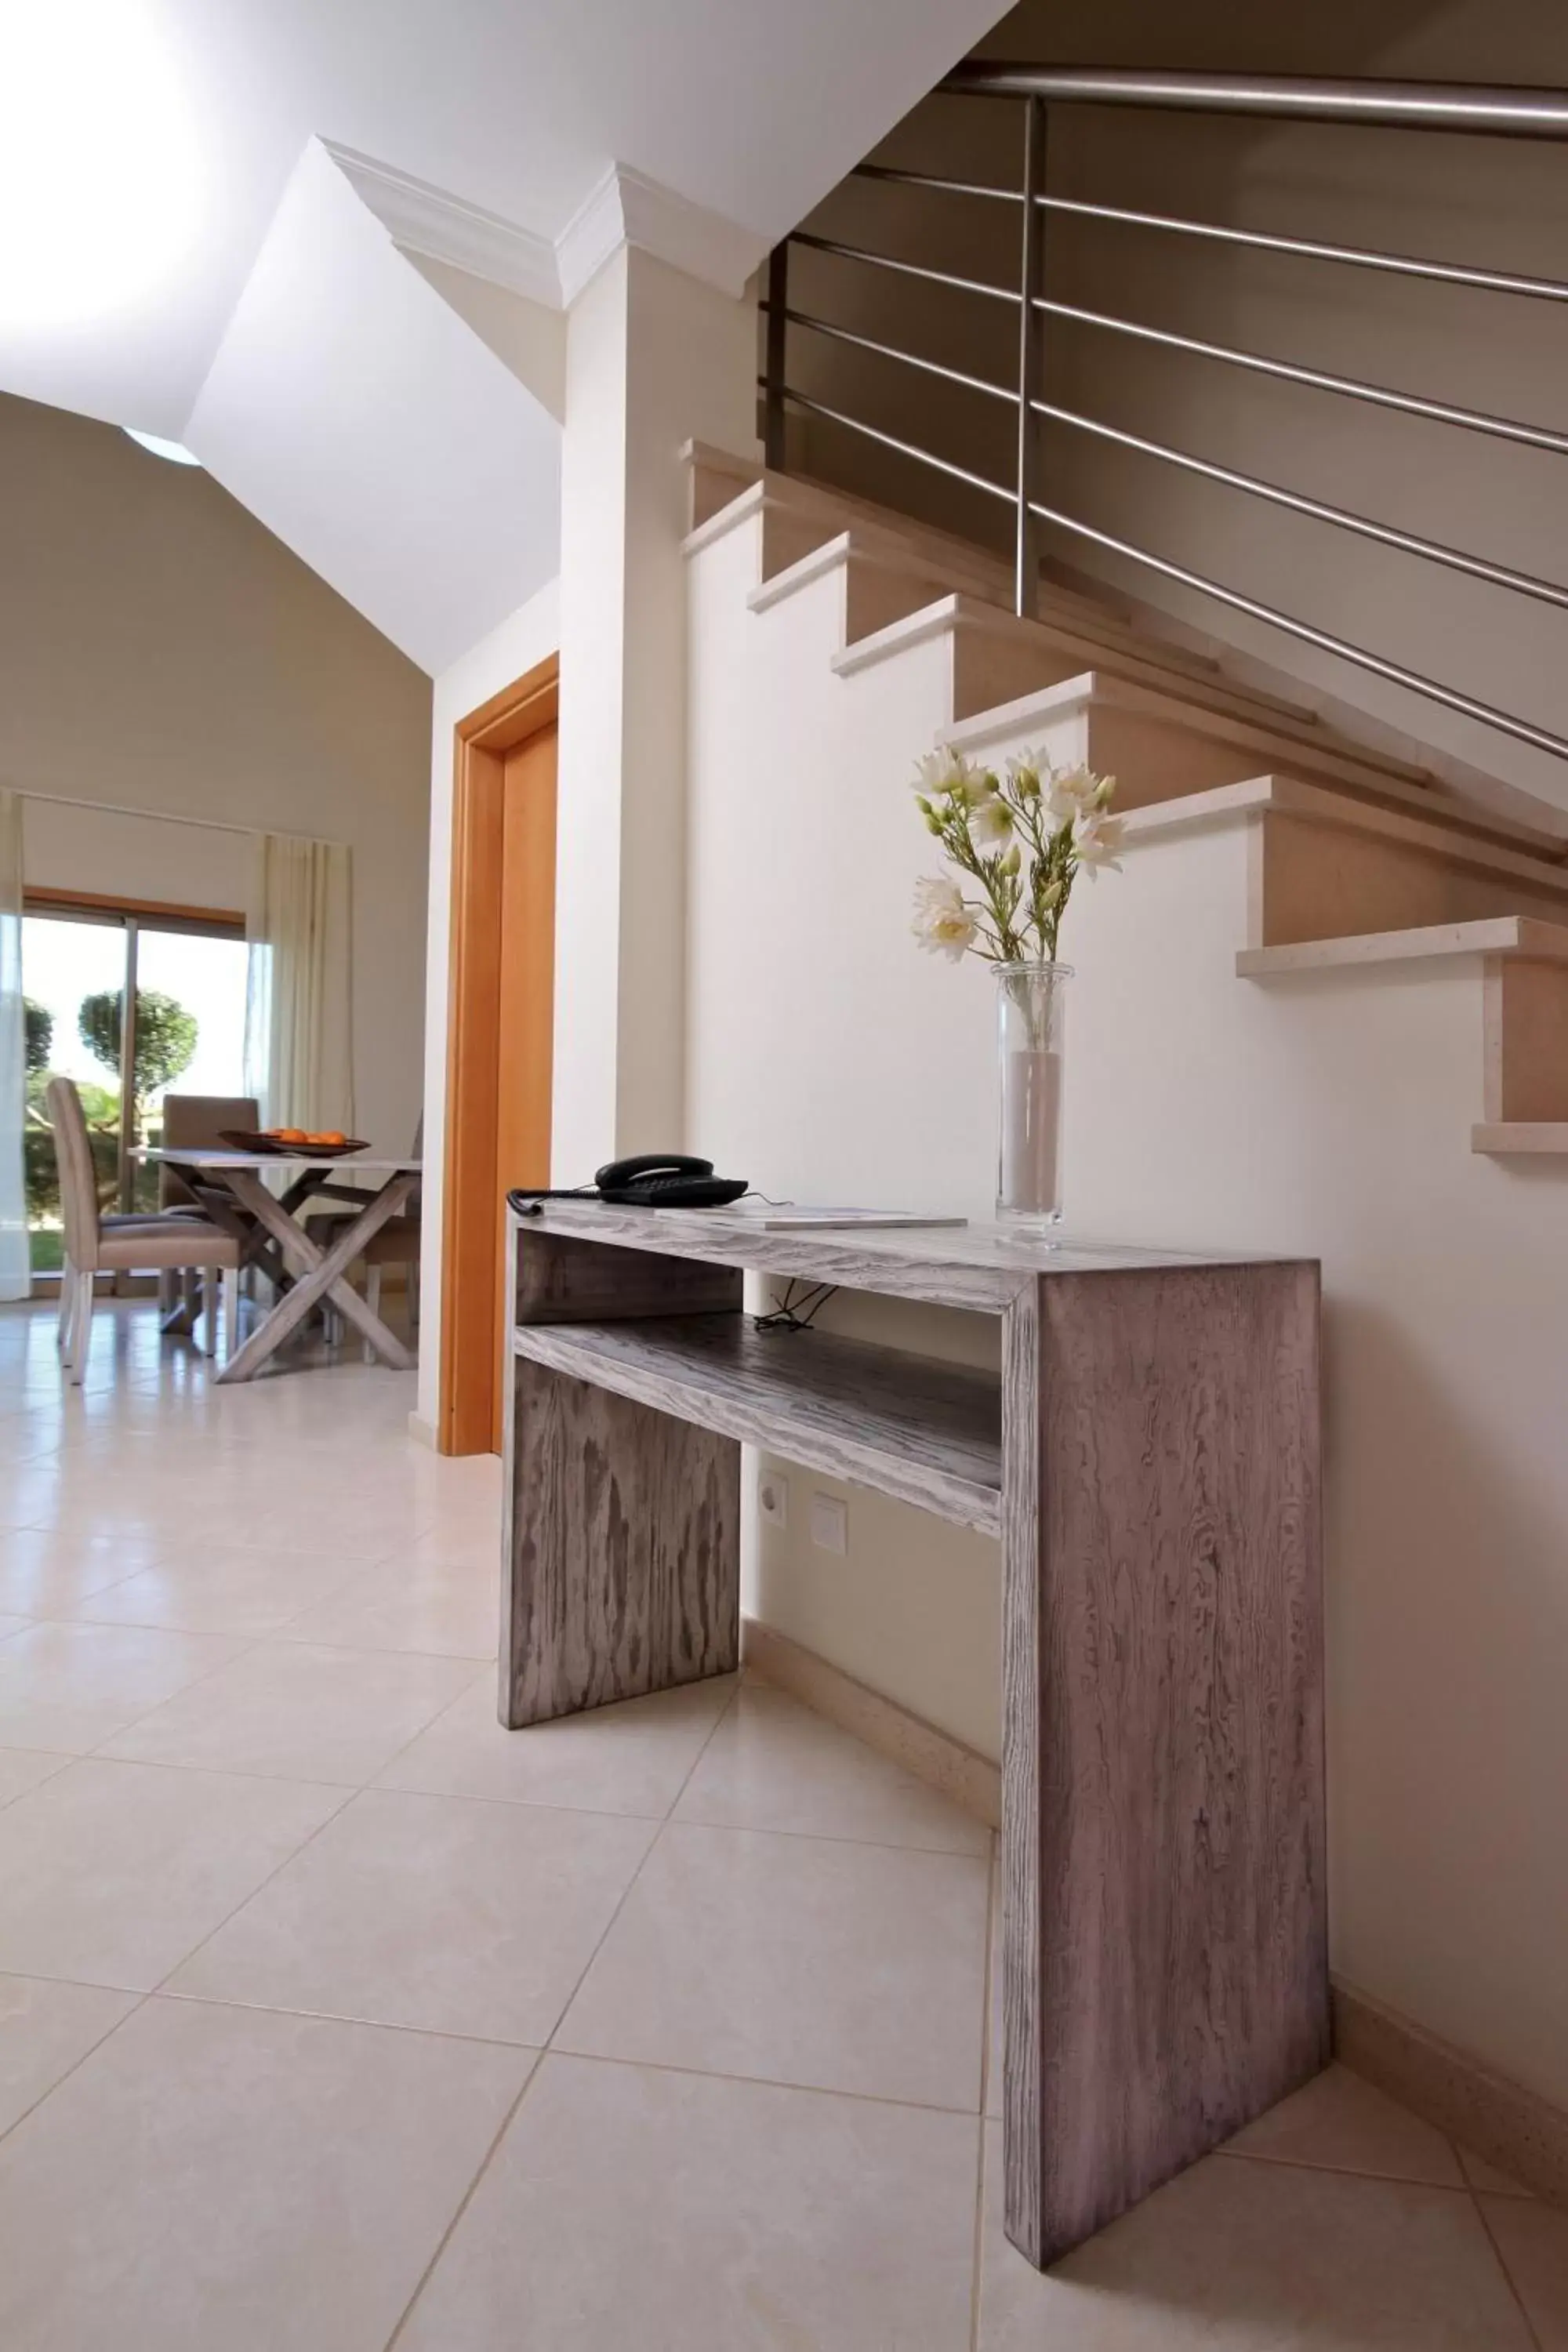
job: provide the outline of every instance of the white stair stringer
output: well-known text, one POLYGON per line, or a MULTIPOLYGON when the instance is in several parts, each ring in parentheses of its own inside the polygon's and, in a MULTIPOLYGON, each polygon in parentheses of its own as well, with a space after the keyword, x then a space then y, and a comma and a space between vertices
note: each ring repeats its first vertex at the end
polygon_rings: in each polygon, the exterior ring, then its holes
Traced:
MULTIPOLYGON (((1068 1236, 1208 1250, 1304 1254, 1323 1264, 1334 1962, 1347 1977, 1543 2096, 1568 2105, 1568 2067, 1553 1992, 1568 1936, 1559 1809, 1540 1793, 1568 1786, 1568 1710, 1562 1706, 1563 1561, 1568 1555, 1568 1154, 1467 1149, 1473 1126, 1568 1133, 1568 1108, 1488 1111, 1488 1066, 1527 1087, 1565 973, 1562 867, 1531 842, 1295 773, 1274 743, 1251 773, 1133 810, 1123 872, 1080 883, 1062 938, 1070 965, 1064 1150, 1068 1236), (1356 896, 1361 859, 1402 919, 1360 923, 1337 950, 1304 928, 1356 896), (1237 958, 1287 948, 1298 968, 1237 972, 1237 958), (1413 1791, 1431 1836, 1411 1836, 1413 1791), (1373 945, 1378 931, 1437 935, 1373 945)), ((952 724, 952 632, 915 635, 889 658, 845 667, 841 565, 759 609, 761 514, 691 553, 686 1070, 690 1140, 774 1196, 990 1213, 995 1137, 994 982, 984 965, 921 953, 908 928, 914 881, 940 868, 908 790, 916 761, 952 724)), ((758 1538, 767 1622, 975 1746, 995 1753, 998 1565, 985 1542, 857 1493, 849 1564, 829 1579, 795 1527, 758 1538)), ((827 1319, 930 1352, 984 1356, 990 1328, 856 1297, 833 1302, 827 1319)), ((1031 707, 989 734, 988 761, 1035 740, 1042 714, 1031 707)))

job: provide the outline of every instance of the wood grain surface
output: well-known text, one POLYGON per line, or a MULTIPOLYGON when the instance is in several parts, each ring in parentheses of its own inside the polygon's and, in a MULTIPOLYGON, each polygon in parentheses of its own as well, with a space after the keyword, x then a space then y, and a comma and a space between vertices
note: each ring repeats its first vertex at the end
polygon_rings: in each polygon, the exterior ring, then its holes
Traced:
POLYGON ((1008 1318, 1005 1490, 1004 2005, 1007 2233, 1036 2263, 1047 2264, 1320 2069, 1328 2054, 1319 1514, 1317 1275, 1310 1265, 1180 1269, 1047 1281, 1008 1318), (1030 1323, 1035 1323, 1038 1452, 1028 1460, 1030 1323))
POLYGON ((985 1372, 816 1330, 758 1332, 748 1316, 732 1314, 633 1320, 597 1325, 519 1327, 513 1340, 519 1354, 736 1439, 762 1445, 794 1461, 910 1502, 958 1524, 995 1535, 1000 1526, 1001 1411, 999 1381, 985 1372))
POLYGON ((519 1357, 513 1366, 505 1544, 510 1573, 503 1601, 500 1713, 511 1728, 732 1670, 739 1659, 740 1448, 734 1442, 519 1357))
POLYGON ((629 1247, 608 1249, 592 1239, 551 1232, 537 1219, 510 1214, 517 1238, 511 1294, 516 1324, 574 1323, 619 1318, 660 1317, 741 1308, 743 1281, 741 1269, 660 1255, 629 1247))
POLYGON ((978 1223, 962 1226, 765 1232, 732 1214, 698 1211, 667 1212, 617 1206, 593 1201, 557 1200, 545 1202, 539 1216, 526 1220, 531 1231, 710 1264, 823 1280, 884 1295, 999 1314, 1028 1280, 1068 1273, 1252 1261, 1121 1245, 1066 1242, 1046 1245, 1007 1227, 978 1223))

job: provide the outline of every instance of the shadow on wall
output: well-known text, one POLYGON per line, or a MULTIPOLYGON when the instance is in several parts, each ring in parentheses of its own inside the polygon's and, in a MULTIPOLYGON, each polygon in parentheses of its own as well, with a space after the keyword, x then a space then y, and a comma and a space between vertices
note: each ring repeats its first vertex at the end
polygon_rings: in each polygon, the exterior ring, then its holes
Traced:
MULTIPOLYGON (((1563 1972, 1514 1964, 1520 1952, 1568 1954, 1568 1877, 1541 1867, 1562 1836, 1558 1759, 1535 1748, 1542 1727, 1559 1721, 1568 1680, 1568 1585, 1560 1509, 1522 1446, 1513 1456, 1466 1403, 1461 1375, 1445 1382, 1442 1352, 1388 1315, 1331 1293, 1325 1302, 1326 1512, 1331 1945, 1334 1969, 1463 2049, 1518 2053, 1510 2071, 1543 2095, 1568 2105, 1561 2004, 1563 1972), (1356 1431, 1376 1422, 1378 1451, 1356 1444, 1356 1431)), ((1466 1333, 1454 1327, 1447 1344, 1461 1355, 1466 1333)))

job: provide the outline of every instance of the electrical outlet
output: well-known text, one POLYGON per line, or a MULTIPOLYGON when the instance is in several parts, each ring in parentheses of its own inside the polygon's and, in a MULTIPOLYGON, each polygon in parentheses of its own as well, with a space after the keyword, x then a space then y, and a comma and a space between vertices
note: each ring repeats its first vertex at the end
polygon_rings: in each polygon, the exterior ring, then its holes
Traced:
POLYGON ((814 1544, 830 1552, 844 1556, 847 1549, 847 1509, 845 1501, 818 1492, 813 1495, 811 1506, 811 1534, 814 1544))
POLYGON ((757 1491, 760 1516, 765 1521, 782 1529, 788 1526, 788 1484, 786 1479, 775 1472, 764 1472, 760 1479, 757 1491))

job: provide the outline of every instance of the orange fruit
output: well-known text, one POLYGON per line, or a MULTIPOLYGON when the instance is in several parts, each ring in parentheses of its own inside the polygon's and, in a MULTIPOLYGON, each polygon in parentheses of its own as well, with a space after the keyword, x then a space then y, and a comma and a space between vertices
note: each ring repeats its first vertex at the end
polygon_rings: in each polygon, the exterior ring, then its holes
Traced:
POLYGON ((309 1139, 304 1131, 289 1126, 272 1131, 273 1139, 279 1142, 292 1143, 302 1142, 309 1139))

